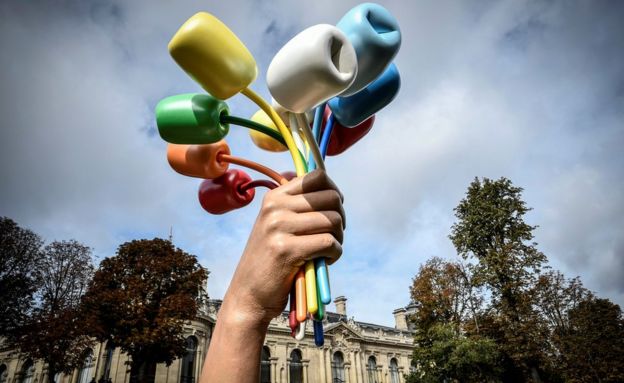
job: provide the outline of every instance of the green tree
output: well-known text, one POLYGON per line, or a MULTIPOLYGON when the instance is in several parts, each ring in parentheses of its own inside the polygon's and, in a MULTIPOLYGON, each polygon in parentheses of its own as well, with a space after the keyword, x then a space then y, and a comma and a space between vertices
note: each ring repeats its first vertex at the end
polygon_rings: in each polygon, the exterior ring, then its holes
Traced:
POLYGON ((84 298, 85 311, 89 314, 89 322, 93 335, 98 339, 111 341, 131 356, 131 382, 153 382, 156 364, 161 363, 171 364, 174 359, 182 356, 186 353, 183 331, 184 322, 194 319, 197 314, 201 287, 207 277, 207 271, 198 264, 196 257, 174 247, 170 241, 156 238, 152 240, 136 240, 122 244, 114 257, 107 258, 102 261, 84 298))
POLYGON ((478 335, 478 323, 477 319, 483 299, 479 291, 474 289, 469 273, 460 263, 445 261, 439 258, 432 258, 419 268, 419 272, 413 280, 411 291, 412 301, 416 304, 417 310, 412 319, 416 325, 415 348, 413 355, 416 371, 408 376, 409 382, 435 382, 450 381, 473 382, 498 382, 501 371, 500 358, 497 346, 492 340, 478 335))
POLYGON ((488 382, 499 382, 501 373, 500 356, 497 345, 493 340, 476 336, 474 337, 458 336, 451 324, 434 324, 426 332, 419 334, 420 339, 427 338, 427 347, 417 346, 414 351, 413 356, 415 371, 407 377, 406 381, 414 383, 463 382, 467 383, 488 382))
POLYGON ((81 299, 93 273, 92 256, 89 248, 73 240, 68 241, 55 241, 45 247, 38 272, 41 282, 40 287, 36 294, 36 306, 20 327, 16 343, 21 352, 34 359, 41 359, 48 364, 48 382, 53 383, 55 374, 59 372, 68 373, 82 365, 85 350, 93 344, 92 340, 87 334, 87 325, 81 313, 81 299))
POLYGON ((0 217, 0 303, 0 337, 12 338, 18 326, 23 323, 31 312, 34 304, 34 294, 39 286, 40 280, 38 272, 42 255, 41 248, 43 242, 39 236, 31 231, 20 227, 12 220, 6 217, 0 217))
POLYGON ((450 237, 458 253, 462 258, 473 262, 470 267, 475 283, 486 287, 491 295, 495 317, 490 321, 489 336, 496 340, 503 353, 508 365, 505 381, 541 381, 539 367, 544 364, 545 355, 544 350, 547 346, 546 334, 538 315, 532 304, 531 292, 537 277, 546 261, 546 256, 537 249, 532 233, 535 228, 524 221, 525 214, 530 210, 522 199, 522 188, 516 187, 506 178, 493 181, 484 177, 483 181, 476 179, 470 184, 466 196, 455 209, 457 221, 453 226, 450 237))

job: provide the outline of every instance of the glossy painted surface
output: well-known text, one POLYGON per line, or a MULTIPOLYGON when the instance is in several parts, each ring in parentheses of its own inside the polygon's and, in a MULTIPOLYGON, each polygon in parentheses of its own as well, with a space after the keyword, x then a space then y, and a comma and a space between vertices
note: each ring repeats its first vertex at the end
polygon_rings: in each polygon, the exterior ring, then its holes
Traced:
POLYGON ((385 107, 395 98, 399 91, 401 82, 399 73, 395 64, 391 63, 388 67, 381 75, 365 88, 353 95, 346 97, 336 97, 330 100, 328 104, 336 119, 342 125, 348 127, 353 127, 358 125, 385 107))
POLYGON ((255 189, 251 188, 243 192, 240 190, 240 186, 251 181, 251 177, 243 171, 239 169, 230 169, 221 176, 217 178, 204 180, 200 185, 198 193, 199 202, 206 211, 212 214, 223 214, 228 212, 248 205, 253 199, 255 195, 255 189))
POLYGON ((210 94, 220 99, 225 100, 238 93, 254 81, 257 76, 257 68, 254 58, 245 46, 227 26, 214 16, 205 12, 199 12, 187 20, 179 29, 169 43, 168 48, 171 55, 184 71, 204 88, 210 94))
POLYGON ((156 107, 156 120, 160 136, 167 142, 177 144, 208 144, 216 142, 224 138, 229 133, 229 124, 221 124, 220 115, 229 113, 229 109, 226 103, 206 94, 187 93, 168 97, 160 101, 156 107))
MULTIPOLYGON (((327 150, 327 156, 333 156, 341 154, 347 150, 359 141, 372 129, 375 120, 375 116, 372 116, 355 127, 347 128, 336 122, 334 122, 334 126, 327 150)), ((324 127, 328 118, 331 114, 331 109, 326 108, 322 126, 324 127)))
POLYGON ((298 113, 302 113, 314 107, 322 102, 343 92, 353 81, 357 72, 356 57, 354 49, 343 33, 337 27, 326 24, 320 24, 308 28, 301 32, 286 43, 274 57, 267 71, 267 85, 274 99, 287 110, 298 113))
POLYGON ((219 162, 217 158, 219 154, 230 154, 230 150, 224 139, 213 144, 199 145, 190 145, 168 144, 167 149, 167 159, 171 167, 177 172, 184 175, 192 177, 208 179, 216 178, 224 174, 227 170, 229 165, 225 162, 219 162))
POLYGON ((298 322, 305 322, 307 315, 307 306, 306 287, 305 274, 303 269, 300 269, 297 273, 295 279, 296 301, 296 318, 298 322))
POLYGON ((313 320, 313 324, 314 334, 315 345, 319 347, 324 345, 324 340, 323 325, 322 321, 319 321, 313 320))
MULTIPOLYGON (((274 99, 272 99, 271 104, 274 109, 280 117, 285 124, 290 127, 290 116, 291 112, 285 108, 274 99)), ((305 114, 308 121, 312 121, 314 117, 314 114, 312 110, 306 110, 305 114)))
POLYGON ((305 277, 306 293, 306 297, 307 311, 311 314, 315 314, 318 309, 318 301, 316 281, 315 274, 314 261, 307 261, 305 264, 305 277))
POLYGON ((290 292, 289 301, 290 299, 289 308, 289 326, 291 330, 293 337, 298 326, 298 322, 296 316, 296 295, 294 285, 290 292))
POLYGON ((401 45, 401 34, 398 22, 394 16, 386 9, 380 5, 372 3, 363 3, 353 8, 343 16, 337 24, 338 28, 343 31, 355 49, 357 57, 358 73, 354 82, 342 95, 346 96, 354 94, 364 88, 382 73, 396 55, 401 45))
MULTIPOLYGON (((276 140, 269 136, 263 133, 253 130, 249 130, 250 139, 251 138, 255 145, 262 149, 273 152, 280 152, 287 151, 288 148, 276 140)), ((259 123, 275 131, 279 132, 277 128, 270 117, 262 110, 258 110, 251 118, 252 121, 259 123)))
POLYGON ((326 305, 331 303, 331 296, 330 289, 328 272, 326 262, 324 258, 318 258, 314 260, 316 275, 318 298, 321 304, 319 304, 319 311, 322 305, 326 305))

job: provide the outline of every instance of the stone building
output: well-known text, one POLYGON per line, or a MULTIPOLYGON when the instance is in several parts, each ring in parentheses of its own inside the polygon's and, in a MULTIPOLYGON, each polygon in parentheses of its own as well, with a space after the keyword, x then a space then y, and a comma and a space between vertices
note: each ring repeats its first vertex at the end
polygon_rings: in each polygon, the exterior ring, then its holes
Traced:
MULTIPOLYGON (((394 311, 396 326, 392 327, 360 322, 348 317, 345 297, 339 297, 334 300, 336 312, 328 312, 324 322, 325 342, 324 347, 315 347, 311 325, 302 341, 297 341, 291 337, 286 313, 275 319, 270 324, 262 352, 260 370, 260 383, 402 383, 409 370, 413 345, 413 331, 407 327, 406 315, 413 307, 401 308, 394 311)), ((187 339, 187 355, 168 366, 161 364, 156 367, 155 383, 196 383, 200 374, 203 362, 212 333, 221 301, 205 298, 201 307, 199 317, 185 327, 187 339)), ((104 343, 98 343, 91 349, 85 350, 84 366, 70 374, 60 374, 54 379, 58 383, 128 383, 130 374, 127 355, 119 349, 104 343)), ((19 351, 3 348, 0 344, 0 383, 43 383, 47 382, 46 367, 41 361, 34 361, 21 356, 19 351)))

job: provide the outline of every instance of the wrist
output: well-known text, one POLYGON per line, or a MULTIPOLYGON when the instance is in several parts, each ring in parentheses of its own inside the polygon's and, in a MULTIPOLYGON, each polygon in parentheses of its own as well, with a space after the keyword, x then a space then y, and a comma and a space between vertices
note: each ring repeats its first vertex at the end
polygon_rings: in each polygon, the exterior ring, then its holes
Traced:
POLYGON ((268 318, 264 309, 258 305, 228 291, 225 296, 223 302, 218 314, 218 321, 228 325, 228 327, 234 327, 238 330, 257 330, 265 333, 272 318, 268 318))

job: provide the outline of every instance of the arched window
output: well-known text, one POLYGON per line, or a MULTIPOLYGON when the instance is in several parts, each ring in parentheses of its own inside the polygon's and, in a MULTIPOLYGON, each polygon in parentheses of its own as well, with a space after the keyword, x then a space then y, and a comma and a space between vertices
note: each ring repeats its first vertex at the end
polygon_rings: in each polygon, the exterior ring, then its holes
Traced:
POLYGON ((332 363, 332 383, 343 383, 346 381, 345 379, 344 360, 343 355, 340 351, 334 352, 332 363))
POLYGON ((33 382, 34 372, 34 366, 33 362, 30 359, 25 362, 24 363, 22 367, 19 379, 19 383, 31 383, 33 382))
POLYGON ((389 369, 390 373, 390 382, 393 383, 400 383, 399 376, 398 363, 396 358, 392 358, 390 361, 390 365, 389 369))
POLYGON ((104 358, 101 379, 105 381, 109 379, 111 370, 112 362, 113 355, 115 347, 112 341, 108 341, 106 345, 105 351, 103 357, 104 358))
POLYGON ((8 369, 6 365, 5 364, 1 364, 3 365, 0 365, 0 383, 5 383, 7 382, 8 374, 8 369))
POLYGON ((78 376, 77 383, 88 383, 92 380, 93 376, 94 362, 93 354, 93 350, 87 349, 84 354, 83 364, 81 368, 78 376))
POLYGON ((270 357, 270 350, 267 346, 263 346, 261 354, 260 373, 260 383, 271 383, 271 377, 270 364, 271 366, 270 357))
POLYGON ((198 340, 193 336, 191 336, 186 339, 186 353, 181 362, 181 372, 180 383, 194 383, 195 364, 197 349, 198 340))
POLYGON ((301 351, 295 348, 290 355, 290 364, 289 368, 290 376, 290 383, 303 383, 303 368, 301 351))
POLYGON ((377 377, 377 369, 376 360, 374 356, 370 356, 368 360, 367 367, 368 383, 379 383, 377 377))

